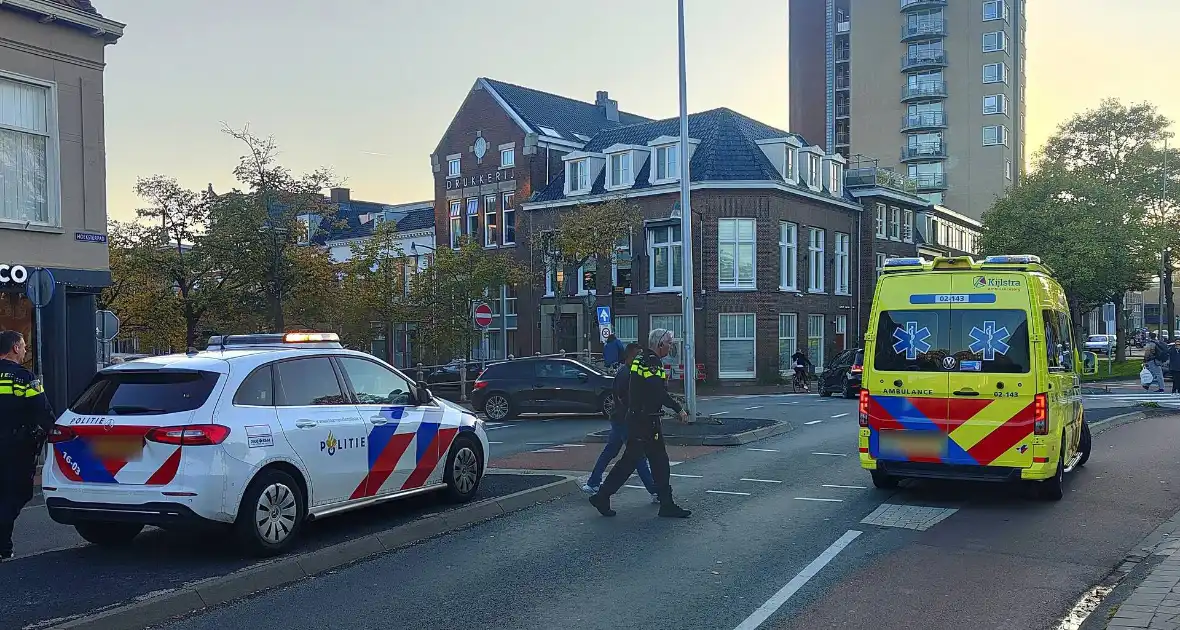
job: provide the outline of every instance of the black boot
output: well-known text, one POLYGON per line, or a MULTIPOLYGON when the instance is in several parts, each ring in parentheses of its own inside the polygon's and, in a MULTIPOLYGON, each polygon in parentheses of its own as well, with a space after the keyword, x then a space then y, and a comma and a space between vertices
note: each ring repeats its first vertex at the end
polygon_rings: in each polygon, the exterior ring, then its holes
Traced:
POLYGON ((666 492, 661 497, 661 503, 658 515, 659 517, 674 518, 687 518, 691 515, 691 511, 678 506, 673 500, 670 492, 666 492))
POLYGON ((610 507, 610 496, 597 493, 590 496, 589 499, 590 504, 596 508, 602 516, 611 517, 615 516, 616 512, 610 507))

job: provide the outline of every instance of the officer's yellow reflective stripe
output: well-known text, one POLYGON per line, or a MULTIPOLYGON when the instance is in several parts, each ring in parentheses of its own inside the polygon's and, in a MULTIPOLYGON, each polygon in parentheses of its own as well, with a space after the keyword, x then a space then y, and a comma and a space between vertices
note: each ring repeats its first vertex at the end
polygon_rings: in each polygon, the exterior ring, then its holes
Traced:
POLYGON ((0 395, 13 395, 14 391, 13 387, 9 385, 0 385, 0 395))

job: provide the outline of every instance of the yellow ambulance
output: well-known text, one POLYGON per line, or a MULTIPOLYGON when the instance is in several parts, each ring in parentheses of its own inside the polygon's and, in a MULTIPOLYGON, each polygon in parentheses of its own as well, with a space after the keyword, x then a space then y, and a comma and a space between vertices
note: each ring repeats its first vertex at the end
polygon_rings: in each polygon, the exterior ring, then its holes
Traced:
POLYGON ((901 258, 887 260, 878 281, 866 333, 863 381, 859 402, 859 458, 878 488, 894 488, 901 478, 922 478, 1035 482, 1039 496, 1053 501, 1062 498, 1064 474, 1085 463, 1091 452, 1090 430, 1083 419, 1080 374, 1096 372, 1096 355, 1077 351, 1065 293, 1037 256, 1004 254, 975 261, 971 257, 901 258))

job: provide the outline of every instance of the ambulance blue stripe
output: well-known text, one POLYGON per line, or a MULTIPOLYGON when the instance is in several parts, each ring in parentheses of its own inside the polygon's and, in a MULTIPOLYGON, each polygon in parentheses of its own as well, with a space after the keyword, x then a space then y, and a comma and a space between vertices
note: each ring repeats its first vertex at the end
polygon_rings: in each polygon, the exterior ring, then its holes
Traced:
POLYGON ((893 419, 903 426, 906 430, 925 431, 938 431, 940 427, 920 412, 906 397, 898 396, 881 396, 873 398, 889 415, 893 419))
POLYGON ((947 452, 943 459, 943 463, 953 464, 978 465, 979 463, 956 442, 947 435, 947 452))
POLYGON ((909 304, 950 304, 955 303, 988 304, 996 303, 998 297, 994 294, 975 293, 977 294, 912 294, 909 298, 909 304), (960 299, 965 297, 965 303, 960 299))

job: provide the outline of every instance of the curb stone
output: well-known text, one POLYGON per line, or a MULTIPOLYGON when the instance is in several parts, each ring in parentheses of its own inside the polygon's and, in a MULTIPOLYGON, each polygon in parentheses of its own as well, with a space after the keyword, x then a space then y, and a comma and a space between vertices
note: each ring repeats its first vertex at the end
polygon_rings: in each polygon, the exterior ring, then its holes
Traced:
POLYGON ((261 591, 287 585, 306 578, 454 531, 528 507, 577 492, 579 487, 574 476, 565 479, 463 507, 426 516, 402 525, 305 553, 263 562, 227 575, 210 578, 150 598, 119 606, 52 626, 56 629, 136 630, 159 624, 202 609, 215 607, 261 591))
MULTIPOLYGON (((665 444, 675 446, 739 446, 769 437, 776 436, 794 430, 795 426, 791 423, 786 421, 777 421, 772 425, 737 433, 708 436, 695 436, 691 437, 665 436, 665 444)), ((592 433, 588 433, 584 438, 586 442, 603 443, 607 442, 607 437, 592 433)))

